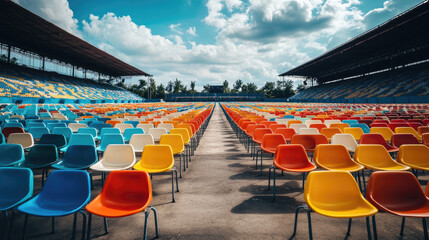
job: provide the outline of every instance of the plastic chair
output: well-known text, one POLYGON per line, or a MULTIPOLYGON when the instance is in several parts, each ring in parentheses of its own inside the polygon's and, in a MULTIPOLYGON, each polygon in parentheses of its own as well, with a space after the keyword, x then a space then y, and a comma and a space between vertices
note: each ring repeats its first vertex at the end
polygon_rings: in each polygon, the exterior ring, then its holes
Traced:
POLYGON ((133 146, 135 154, 136 153, 142 153, 145 146, 148 145, 153 145, 154 143, 154 141, 152 135, 148 134, 133 134, 129 142, 129 144, 133 146))
POLYGON ((101 140, 102 139, 104 134, 114 134, 121 135, 121 131, 117 128, 113 128, 114 127, 110 128, 102 128, 100 131, 99 135, 94 139, 99 140, 101 140))
POLYGON ((262 166, 263 157, 263 153, 265 152, 273 154, 275 153, 278 146, 282 144, 286 144, 286 142, 282 134, 265 134, 262 139, 261 148, 256 154, 256 162, 255 169, 257 169, 258 152, 261 152, 260 162, 260 166, 261 170, 260 171, 262 175, 263 164, 262 166))
POLYGON ((298 130, 298 134, 319 134, 319 130, 315 128, 302 128, 298 130))
POLYGON ((273 200, 275 200, 276 192, 276 187, 275 183, 276 177, 276 169, 279 169, 283 171, 295 172, 299 172, 303 174, 303 182, 302 187, 304 188, 305 177, 305 173, 315 170, 316 166, 309 161, 308 157, 304 148, 302 145, 292 144, 287 145, 285 144, 278 146, 274 156, 273 165, 269 168, 268 183, 268 190, 270 190, 271 174, 271 168, 273 171, 273 200))
POLYGON ((125 129, 125 130, 123 135, 124 141, 128 142, 131 139, 132 135, 137 134, 144 134, 144 133, 143 129, 139 128, 129 128, 125 129))
MULTIPOLYGON (((352 218, 365 217, 366 220, 368 239, 372 239, 372 237, 369 217, 374 215, 379 211, 363 197, 356 182, 353 177, 349 172, 341 171, 316 171, 314 172, 310 172, 305 183, 304 194, 304 198, 306 205, 298 207, 296 210, 294 228, 294 232, 290 239, 292 239, 296 234, 298 214, 300 209, 304 209, 307 213, 309 234, 309 238, 312 239, 311 220, 310 212, 313 211, 324 216, 336 218, 349 218, 348 230, 346 237, 350 236, 350 231, 352 222, 352 218)), ((373 235, 377 236, 376 231, 373 235)))
POLYGON ((422 137, 421 136, 414 128, 410 127, 397 127, 395 130, 396 133, 407 133, 412 134, 420 141, 422 141, 422 137))
POLYGON ((92 165, 96 163, 98 159, 97 153, 94 146, 88 145, 71 145, 67 151, 59 162, 52 165, 53 168, 64 170, 83 170, 88 168, 92 165))
POLYGON ((366 124, 362 123, 358 123, 356 124, 350 124, 350 127, 354 128, 358 128, 362 129, 363 133, 370 133, 370 127, 366 124))
POLYGON ((60 149, 60 151, 65 152, 66 152, 69 146, 74 145, 88 145, 95 146, 95 143, 93 137, 89 134, 81 133, 77 133, 72 135, 68 144, 68 145, 60 149))
MULTIPOLYGON (((408 166, 416 170, 418 170, 429 171, 429 147, 426 146, 421 144, 408 144, 400 146, 397 159, 398 162, 408 166)), ((414 171, 414 172, 417 178, 418 176, 418 171, 414 171)))
POLYGON ((151 123, 141 123, 137 125, 136 128, 142 128, 144 131, 144 133, 148 133, 148 132, 150 128, 154 128, 154 125, 151 123))
MULTIPOLYGON (((172 149, 174 157, 178 155, 180 157, 179 161, 180 165, 179 167, 180 179, 182 176, 182 156, 184 152, 185 149, 183 139, 181 135, 179 134, 164 134, 163 136, 162 134, 159 144, 161 144, 170 145, 172 149)), ((186 171, 186 167, 187 159, 183 158, 183 170, 186 171)))
POLYGON ((88 127, 91 127, 96 128, 99 133, 100 133, 102 129, 107 128, 112 128, 112 125, 111 124, 103 123, 92 123, 88 125, 90 126, 88 127))
MULTIPOLYGON (((33 174, 31 170, 27 168, 2 167, 0 170, 0 212, 3 212, 5 216, 4 225, 4 230, 3 239, 8 239, 12 226, 8 229, 9 220, 9 216, 8 211, 25 201, 31 197, 33 192, 33 174)), ((13 222, 13 216, 12 219, 13 222)))
POLYGON ((322 121, 320 120, 305 120, 304 124, 305 123, 310 129, 310 125, 315 124, 322 124, 322 121))
POLYGON ((155 142, 159 142, 161 137, 163 134, 167 134, 167 130, 164 128, 151 128, 150 130, 149 128, 148 134, 152 135, 155 142))
POLYGON ((6 140, 3 134, 1 132, 0 135, 0 144, 5 144, 6 142, 6 140))
POLYGON ((42 180, 42 185, 43 187, 45 177, 48 173, 48 170, 50 166, 58 161, 58 151, 56 146, 52 144, 38 144, 31 148, 25 160, 17 166, 26 168, 35 169, 43 169, 41 180, 42 180))
MULTIPOLYGON (((25 213, 24 228, 24 238, 26 240, 28 216, 31 215, 42 217, 52 217, 52 227, 54 232, 55 230, 54 218, 71 214, 74 214, 74 222, 76 222, 77 214, 78 212, 82 214, 83 219, 82 230, 82 239, 85 239, 86 225, 86 215, 81 209, 89 202, 91 193, 89 175, 87 172, 78 170, 64 170, 62 171, 53 171, 48 177, 40 193, 33 198, 18 207, 18 211, 25 213)), ((76 225, 73 223, 73 227, 72 240, 75 236, 76 225)))
POLYGON ((89 126, 83 123, 69 123, 68 126, 72 131, 73 132, 79 132, 77 131, 81 128, 86 128, 89 126))
POLYGON ((134 128, 135 127, 131 124, 119 123, 114 126, 114 127, 119 129, 121 134, 123 134, 125 130, 130 128, 134 128))
POLYGON ((323 128, 327 128, 327 126, 325 124, 321 123, 317 124, 311 124, 310 123, 309 128, 314 128, 318 129, 319 133, 320 133, 323 128))
POLYGON ((297 134, 299 135, 294 135, 291 141, 291 144, 299 144, 303 146, 307 152, 313 152, 317 145, 322 144, 329 144, 328 140, 324 135, 320 134, 297 134))
POLYGON ((356 141, 359 141, 361 137, 364 133, 362 129, 360 128, 358 128, 352 127, 348 128, 347 127, 343 129, 343 132, 346 134, 350 134, 354 137, 356 141))
MULTIPOLYGON (((366 198, 366 199, 381 211, 387 212, 391 214, 403 217, 401 227, 400 237, 402 238, 404 230, 405 220, 406 217, 421 217, 422 219, 424 235, 425 239, 428 239, 427 227, 425 218, 429 216, 429 200, 425 195, 417 179, 412 173, 406 172, 375 172, 369 177, 366 198)), ((373 219, 375 225, 375 216, 373 219)))
POLYGON ((150 206, 152 198, 152 188, 149 173, 141 171, 120 170, 122 171, 114 171, 109 174, 101 193, 85 207, 89 214, 87 239, 91 239, 91 230, 92 214, 103 217, 104 219, 104 223, 105 233, 108 234, 107 217, 114 218, 129 216, 142 212, 145 212, 145 219, 143 239, 147 240, 147 221, 150 211, 153 211, 154 215, 156 235, 156 238, 159 237, 156 209, 150 206))
POLYGON ((392 136, 392 140, 391 142, 393 146, 394 147, 398 148, 405 144, 421 144, 421 140, 420 142, 413 134, 409 134, 406 133, 402 134, 395 134, 392 136))
POLYGON ((95 128, 89 127, 85 127, 87 128, 79 128, 77 131, 77 133, 82 133, 89 134, 94 138, 98 137, 97 136, 97 130, 95 128))
POLYGON ((429 146, 429 133, 424 133, 423 135, 422 133, 422 137, 423 143, 424 145, 429 146))
POLYGON ((293 123, 295 124, 290 124, 289 128, 290 128, 294 129, 296 133, 299 133, 299 130, 302 128, 308 128, 306 124, 299 124, 293 123))
POLYGON ((60 134, 65 136, 63 137, 65 137, 67 141, 69 141, 71 136, 73 133, 71 129, 67 127, 55 127, 52 131, 51 133, 54 134, 60 134))
POLYGON ((10 134, 7 140, 7 143, 10 144, 20 144, 25 149, 23 150, 28 149, 34 146, 34 142, 33 137, 30 133, 14 133, 10 134))
POLYGON ((132 124, 134 128, 139 124, 139 121, 136 121, 128 120, 123 122, 126 124, 132 124))
POLYGON ((121 134, 114 134, 106 133, 102 135, 100 145, 95 149, 100 152, 104 152, 107 146, 111 144, 124 144, 124 140, 121 134))
POLYGON ((325 120, 324 123, 327 127, 328 128, 332 127, 330 125, 334 123, 341 123, 341 120, 335 119, 331 120, 325 120))
POLYGON ((275 133, 276 134, 282 134, 285 139, 286 142, 290 142, 292 138, 296 133, 294 129, 290 128, 278 128, 275 133))
POLYGON ((346 123, 333 123, 328 127, 333 128, 338 128, 343 132, 344 132, 344 128, 349 127, 350 127, 350 125, 346 123))
POLYGON ((320 134, 326 135, 324 136, 329 140, 327 141, 331 141, 332 137, 336 134, 342 134, 341 129, 339 128, 323 128, 320 132, 320 134))
POLYGON ((47 126, 48 129, 52 132, 54 128, 59 127, 66 127, 68 126, 64 123, 48 123, 47 126))
POLYGON ((429 126, 419 126, 417 131, 418 131, 419 134, 422 135, 425 133, 429 133, 429 126))
POLYGON ((174 164, 174 158, 172 149, 170 145, 163 145, 146 145, 143 151, 140 161, 135 164, 133 168, 137 170, 141 170, 147 172, 151 174, 166 172, 171 171, 172 181, 172 202, 175 202, 174 191, 174 173, 176 173, 176 191, 179 192, 178 177, 177 170, 173 168, 174 164))
POLYGON ((8 138, 10 134, 15 133, 25 133, 24 129, 21 127, 6 127, 2 128, 2 133, 6 139, 8 138))
MULTIPOLYGON (((282 128, 287 128, 287 125, 285 124, 271 124, 269 128, 275 133, 277 129, 282 128)), ((256 125, 258 125, 257 123, 256 125)))
POLYGON ((49 134, 50 133, 48 128, 44 127, 30 127, 28 131, 28 133, 32 134, 34 140, 36 140, 37 138, 37 140, 41 138, 41 136, 45 134, 49 134))
POLYGON ((369 169, 377 170, 382 171, 405 171, 410 170, 410 167, 404 165, 396 162, 390 155, 388 151, 381 145, 375 144, 369 144, 367 145, 359 145, 356 150, 354 157, 354 160, 369 169))
POLYGON ((175 126, 171 123, 161 123, 159 124, 158 124, 157 128, 165 128, 167 131, 167 133, 171 133, 170 132, 174 127, 175 126))
POLYGON ((387 142, 391 142, 391 137, 392 137, 394 133, 390 128, 386 127, 373 127, 370 129, 370 133, 377 133, 382 135, 383 137, 387 142))
POLYGON ((371 129, 377 127, 388 127, 388 124, 386 123, 379 123, 375 122, 375 123, 370 124, 371 129))
POLYGON ((360 141, 360 144, 377 144, 381 145, 386 148, 387 151, 390 152, 397 152, 399 149, 392 146, 387 143, 381 134, 373 133, 369 133, 371 134, 363 134, 360 141))
POLYGON ((113 127, 115 127, 116 124, 120 124, 121 122, 122 121, 114 120, 109 120, 104 123, 109 124, 113 127))
POLYGON ((67 142, 64 136, 65 135, 57 134, 45 134, 43 135, 42 135, 38 143, 39 144, 51 144, 55 145, 58 149, 65 147, 67 144, 67 142))
POLYGON ((182 137, 185 147, 185 151, 187 156, 188 162, 191 161, 191 151, 190 140, 190 136, 188 130, 184 128, 175 128, 170 131, 170 134, 180 134, 182 137))

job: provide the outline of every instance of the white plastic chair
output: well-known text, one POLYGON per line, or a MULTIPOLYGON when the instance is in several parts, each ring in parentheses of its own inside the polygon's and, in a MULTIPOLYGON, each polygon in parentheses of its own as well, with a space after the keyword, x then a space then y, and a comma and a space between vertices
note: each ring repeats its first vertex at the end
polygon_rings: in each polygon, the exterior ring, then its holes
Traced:
POLYGON ((298 132, 298 134, 319 134, 319 130, 315 128, 300 128, 298 132))
POLYGON ((148 134, 152 135, 155 142, 159 142, 160 139, 163 134, 167 134, 167 129, 163 128, 151 128, 150 130, 149 128, 148 134))
POLYGON ((292 128, 296 131, 295 132, 299 133, 299 130, 302 128, 308 128, 306 124, 292 124, 288 127, 291 128, 292 128))
POLYGON ((83 123, 69 123, 68 126, 72 131, 72 132, 76 132, 81 128, 85 128, 89 126, 83 123))
POLYGON ((34 141, 33 137, 31 133, 12 133, 8 136, 7 143, 10 144, 19 144, 24 148, 22 149, 27 149, 34 146, 34 141))
POLYGON ((356 149, 358 145, 353 135, 349 134, 335 134, 331 139, 331 144, 339 144, 345 146, 349 152, 355 152, 356 149))
POLYGON ((133 146, 135 154, 136 153, 142 153, 145 146, 148 145, 154 145, 154 140, 151 134, 133 134, 130 139, 129 144, 133 146))
POLYGON ((145 133, 149 133, 148 132, 150 128, 154 128, 154 125, 151 123, 141 123, 137 125, 136 128, 142 128, 145 133))
POLYGON ((121 134, 123 134, 125 130, 125 129, 129 128, 133 128, 133 125, 131 124, 119 123, 115 125, 115 128, 118 128, 120 130, 121 134))
POLYGON ((118 170, 123 170, 131 168, 135 163, 135 156, 133 146, 129 144, 111 144, 107 146, 102 159, 89 168, 96 171, 107 172, 118 170))

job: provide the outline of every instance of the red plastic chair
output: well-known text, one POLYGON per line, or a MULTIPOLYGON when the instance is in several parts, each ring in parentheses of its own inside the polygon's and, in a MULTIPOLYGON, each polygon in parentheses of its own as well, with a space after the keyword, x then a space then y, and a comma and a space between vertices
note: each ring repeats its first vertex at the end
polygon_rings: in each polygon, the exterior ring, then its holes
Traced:
POLYGON ((420 124, 422 123, 416 122, 408 122, 409 126, 413 128, 417 131, 418 131, 418 128, 424 125, 420 124))
POLYGON ((286 144, 282 145, 279 145, 276 150, 274 159, 273 164, 269 170, 268 183, 268 190, 270 190, 271 174, 271 169, 273 169, 273 200, 275 200, 276 191, 275 178, 276 174, 274 170, 279 169, 283 171, 295 172, 299 172, 303 173, 303 181, 302 188, 304 188, 305 178, 305 174, 314 170, 317 168, 314 164, 310 162, 303 146, 298 144, 291 144, 287 145, 286 144))
POLYGON ((327 128, 327 127, 326 125, 322 123, 323 124, 310 124, 309 128, 315 128, 319 130, 320 133, 323 128, 327 128))
POLYGON ((158 231, 157 216, 155 208, 149 206, 152 199, 152 189, 149 174, 143 171, 123 170, 119 171, 112 171, 107 177, 107 179, 101 193, 85 207, 89 214, 87 238, 90 239, 91 235, 91 226, 92 214, 100 216, 104 218, 104 226, 106 234, 108 233, 107 222, 107 218, 118 218, 136 214, 144 211, 145 215, 144 236, 145 240, 147 237, 147 221, 150 211, 153 211, 155 221, 156 237, 159 236, 158 231))
POLYGON ((299 135, 294 135, 291 141, 291 144, 299 144, 303 146, 307 152, 313 152, 317 146, 317 145, 322 144, 329 144, 329 142, 325 135, 321 134, 297 134, 299 135))
POLYGON ((272 124, 268 127, 275 133, 278 128, 287 128, 287 125, 285 124, 272 124))
POLYGON ((360 144, 378 144, 383 146, 390 152, 395 152, 399 151, 399 149, 388 144, 381 134, 375 133, 370 133, 368 134, 363 134, 360 141, 360 144))
POLYGON ((255 169, 257 169, 258 153, 260 150, 261 154, 261 158, 260 156, 261 162, 261 167, 260 165, 261 171, 260 169, 262 175, 262 171, 263 165, 262 166, 263 157, 263 153, 265 152, 273 154, 275 153, 278 146, 282 144, 286 144, 286 142, 282 134, 265 134, 263 137, 261 145, 261 149, 256 153, 256 164, 255 169))
POLYGON ((422 134, 422 136, 423 144, 429 147, 429 133, 426 133, 422 134))
POLYGON ((388 127, 388 124, 384 123, 380 123, 376 122, 375 123, 371 123, 370 125, 371 129, 373 127, 388 127))
MULTIPOLYGON (((405 217, 421 217, 423 225, 425 239, 428 239, 427 227, 425 218, 429 216, 429 198, 427 198, 415 176, 409 172, 399 172, 394 171, 390 172, 373 172, 368 181, 368 185, 366 195, 366 199, 377 208, 381 211, 385 211, 392 214, 403 217, 400 235, 402 238, 405 222, 405 217)), ((373 215, 373 223, 375 226, 375 218, 373 215)))
POLYGON ((2 132, 5 138, 7 139, 10 134, 15 133, 25 133, 24 129, 20 127, 6 127, 2 129, 2 132))
POLYGON ((393 147, 398 148, 402 145, 405 144, 421 144, 421 142, 412 134, 393 134, 391 140, 393 147))
POLYGON ((429 126, 419 126, 417 130, 420 135, 423 135, 425 133, 429 133, 429 126))
POLYGON ((272 124, 278 124, 274 121, 261 121, 260 124, 264 124, 268 129, 272 124))
POLYGON ((388 127, 391 128, 392 131, 395 132, 396 127, 410 127, 410 125, 406 122, 392 122, 388 124, 388 127))
POLYGON ((282 134, 284 137, 286 141, 286 142, 290 142, 292 138, 296 133, 294 129, 292 128, 278 128, 275 133, 278 134, 282 134))

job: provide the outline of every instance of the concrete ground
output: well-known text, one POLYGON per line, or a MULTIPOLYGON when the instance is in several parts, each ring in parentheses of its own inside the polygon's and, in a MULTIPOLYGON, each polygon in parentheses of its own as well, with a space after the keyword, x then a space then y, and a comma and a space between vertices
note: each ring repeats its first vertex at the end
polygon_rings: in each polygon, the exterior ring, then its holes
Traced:
MULTIPOLYGON (((267 190, 268 169, 272 158, 267 155, 264 162, 264 171, 261 176, 254 168, 254 161, 239 142, 218 104, 212 118, 188 169, 179 181, 180 192, 176 193, 176 203, 171 203, 171 175, 159 175, 152 177, 153 195, 152 205, 158 212, 160 239, 287 239, 292 236, 295 208, 303 204, 303 196, 301 175, 285 173, 284 177, 278 174, 276 202, 272 202, 272 192, 267 190)), ((92 239, 141 239, 143 235, 144 214, 137 215, 116 219, 109 219, 109 233, 105 236, 101 217, 93 216, 92 239)), ((29 239, 70 239, 73 221, 71 216, 56 219, 57 229, 55 234, 50 233, 50 222, 47 218, 29 217, 29 239)), ((347 219, 334 219, 312 213, 313 235, 314 239, 344 239, 347 229, 347 219)), ((376 216, 379 239, 399 239, 401 218, 384 213, 380 213, 376 216)), ((423 239, 421 219, 407 219, 404 239, 423 239)), ((365 219, 354 219, 350 239, 367 239, 365 219)), ((308 239, 307 220, 303 211, 299 217, 296 239, 308 239)), ((21 239, 24 215, 17 212, 13 232, 12 239, 21 239)), ((148 239, 155 237, 153 214, 149 218, 148 239)), ((94 198, 101 190, 99 175, 95 174, 95 185, 92 193, 94 198)), ((40 191, 40 182, 35 181, 35 194, 40 191)), ((426 184, 428 177, 423 175, 421 183, 426 184)), ((78 226, 82 223, 79 217, 78 226)), ((77 237, 81 233, 79 228, 77 237)))

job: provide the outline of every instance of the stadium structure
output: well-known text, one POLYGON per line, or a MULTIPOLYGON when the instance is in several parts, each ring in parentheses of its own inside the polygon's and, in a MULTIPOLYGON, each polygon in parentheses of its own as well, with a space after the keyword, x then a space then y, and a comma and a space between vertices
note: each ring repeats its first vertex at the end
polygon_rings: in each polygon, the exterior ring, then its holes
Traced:
POLYGON ((0 102, 5 103, 119 103, 143 102, 144 99, 123 89, 110 85, 103 82, 122 81, 124 76, 150 76, 150 75, 122 61, 82 40, 11 1, 3 0, 0 3, 0 45, 1 49, 0 74, 0 102))
POLYGON ((429 103, 429 33, 428 29, 429 15, 429 3, 425 1, 411 9, 327 52, 318 57, 279 75, 280 77, 293 76, 305 77, 305 83, 312 85, 316 82, 318 86, 313 86, 297 94, 288 100, 301 102, 352 103, 429 103))

